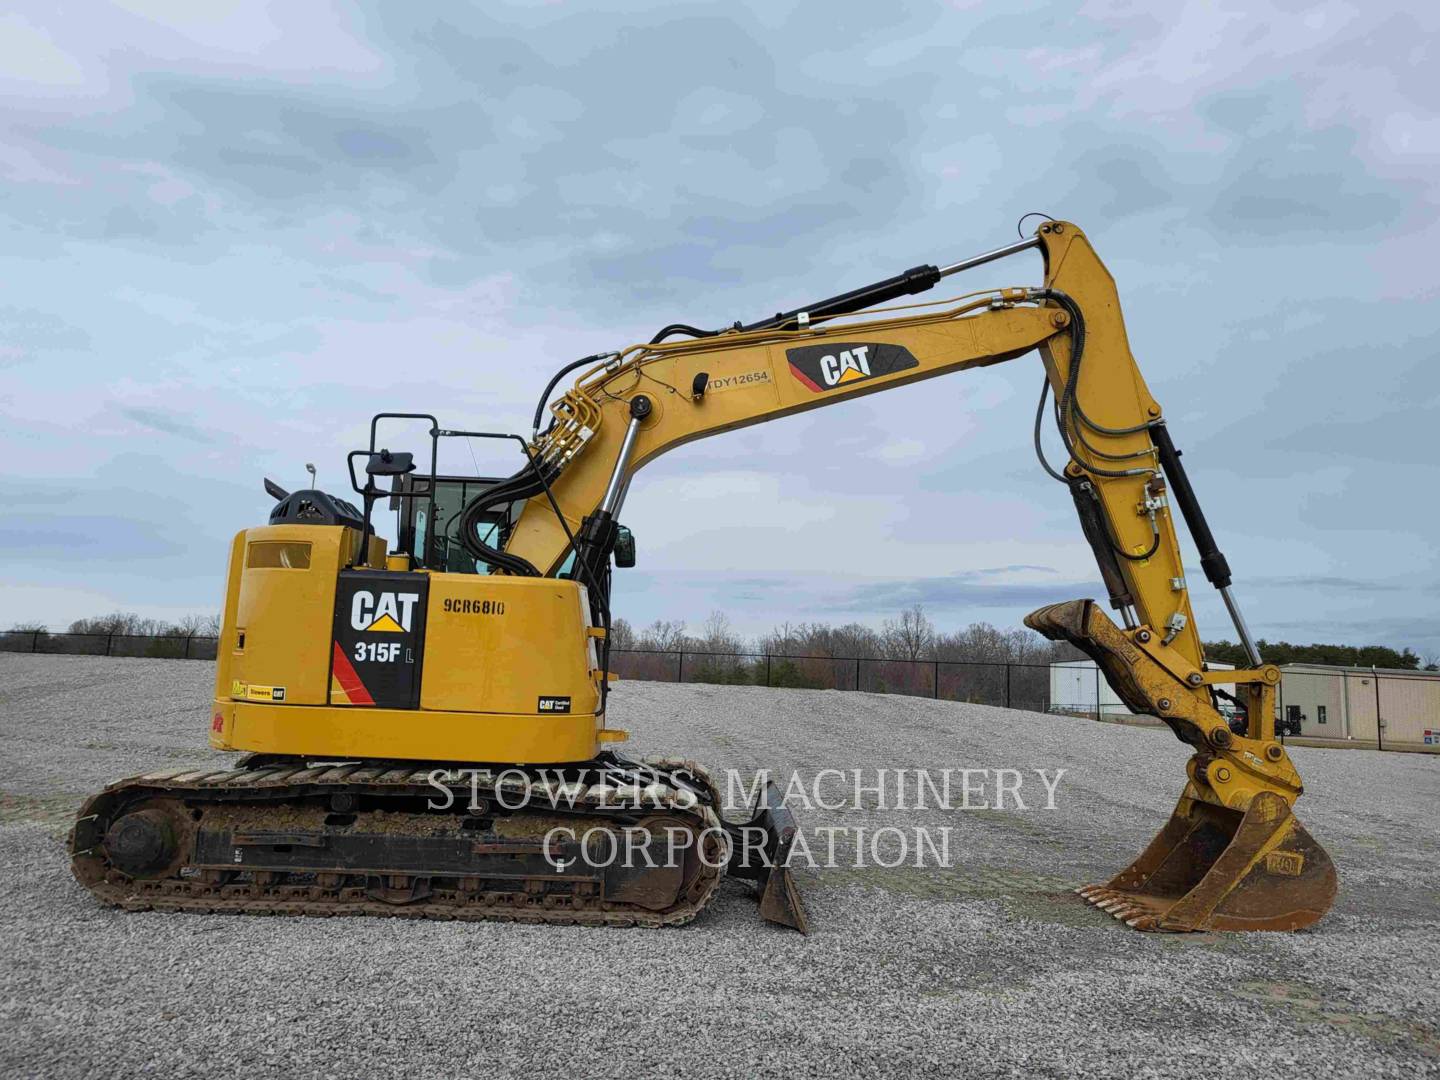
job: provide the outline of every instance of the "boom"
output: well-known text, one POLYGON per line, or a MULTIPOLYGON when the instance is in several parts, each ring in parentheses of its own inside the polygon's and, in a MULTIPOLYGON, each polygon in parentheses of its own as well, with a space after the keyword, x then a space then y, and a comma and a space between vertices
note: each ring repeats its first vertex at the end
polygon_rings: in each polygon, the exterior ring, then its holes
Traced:
MULTIPOLYGON (((1168 828, 1133 866, 1088 897, 1131 921, 1174 927, 1203 924, 1238 928, 1301 925, 1327 908, 1336 883, 1330 861, 1289 812, 1302 784, 1274 730, 1278 669, 1263 664, 1230 592, 1230 570, 1215 545, 1154 399, 1131 353, 1113 279, 1079 227, 1048 220, 1031 240, 941 270, 929 266, 816 306, 722 333, 634 347, 595 360, 551 409, 553 423, 532 442, 537 469, 497 486, 496 497, 530 496, 495 561, 509 572, 556 573, 573 545, 581 576, 607 605, 615 522, 633 474, 662 453, 686 442, 931 378, 1040 352, 1068 460, 1050 473, 1067 484, 1122 629, 1087 600, 1041 608, 1025 621, 1049 637, 1069 639, 1096 659, 1119 695, 1136 712, 1160 716, 1195 752, 1188 766, 1189 783, 1168 828), (1207 670, 1170 508, 1172 494, 1195 537, 1206 575, 1221 591, 1252 660, 1252 669, 1218 674, 1207 670), (866 303, 925 289, 945 275, 1033 246, 1044 257, 1044 284, 984 290, 937 303, 857 311, 866 303), (1289 909, 1276 921, 1265 876, 1292 871, 1304 914, 1289 909), (1195 896, 1207 872, 1175 853, 1209 838, 1219 876, 1195 896), (1221 682, 1238 685, 1236 727, 1218 708, 1221 682)), ((1042 395, 1035 436, 1037 451, 1046 398, 1042 395)))
MULTIPOLYGON (((562 465, 550 488, 572 534, 580 532, 585 518, 600 507, 618 467, 622 489, 639 469, 671 448, 701 438, 954 372, 996 364, 1039 350, 1057 401, 1063 399, 1071 373, 1077 309, 1083 324, 1083 355, 1073 395, 1093 427, 1072 412, 1066 423, 1075 458, 1067 476, 1091 525, 1104 525, 1122 556, 1103 555, 1100 563, 1113 597, 1141 623, 1163 628, 1172 648, 1196 669, 1204 662, 1187 590, 1174 585, 1185 578, 1149 431, 1162 415, 1131 354, 1113 281, 1080 229, 1056 221, 1036 235, 1045 263, 1044 287, 999 288, 927 308, 811 322, 807 328, 756 330, 629 349, 584 373, 553 410, 557 423, 536 445, 539 457, 562 465), (632 402, 639 397, 650 403, 627 448, 632 402)), ((542 492, 527 504, 504 550, 552 572, 567 555, 570 542, 542 492)))

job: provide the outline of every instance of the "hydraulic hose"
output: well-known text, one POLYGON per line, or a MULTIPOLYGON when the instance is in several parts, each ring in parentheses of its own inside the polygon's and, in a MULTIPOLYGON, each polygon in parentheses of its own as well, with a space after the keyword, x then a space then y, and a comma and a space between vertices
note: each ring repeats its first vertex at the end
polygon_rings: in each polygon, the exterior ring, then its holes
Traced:
POLYGON ((650 344, 658 344, 664 341, 667 337, 678 333, 687 335, 693 338, 701 338, 717 336, 718 331, 704 330, 685 324, 673 323, 664 327, 651 339, 650 344))
MULTIPOLYGON (((1083 313, 1077 303, 1067 294, 1059 290, 1047 289, 1032 290, 1031 298, 1052 301, 1064 310, 1070 318, 1070 332, 1072 344, 1071 362, 1064 389, 1057 402, 1060 434, 1071 461, 1082 470, 1098 476, 1119 477, 1142 475, 1150 471, 1142 469, 1114 470, 1080 461, 1066 421, 1085 422, 1077 397, 1078 383, 1086 342, 1086 331, 1083 313)), ((1125 429, 1106 429, 1097 425, 1089 424, 1095 430, 1108 434, 1126 434, 1148 429, 1148 423, 1125 429)))
POLYGON ((561 379, 566 375, 582 367, 597 363, 616 354, 610 353, 597 353, 576 360, 566 365, 556 372, 547 384, 536 406, 533 418, 532 429, 533 433, 538 435, 544 410, 551 394, 561 379))
POLYGON ((459 532, 461 544, 473 558, 518 576, 542 576, 542 572, 526 559, 489 545, 479 539, 479 519, 487 510, 500 505, 508 506, 536 495, 545 490, 545 485, 558 471, 551 466, 539 465, 532 467, 528 465, 520 472, 481 491, 467 503, 461 515, 459 532), (543 481, 536 469, 546 470, 543 481))

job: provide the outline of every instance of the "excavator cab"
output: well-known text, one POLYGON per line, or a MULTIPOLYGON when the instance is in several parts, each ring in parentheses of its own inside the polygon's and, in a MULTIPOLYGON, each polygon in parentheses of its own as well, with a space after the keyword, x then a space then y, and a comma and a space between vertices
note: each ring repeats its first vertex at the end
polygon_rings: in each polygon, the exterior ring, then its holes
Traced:
MULTIPOLYGON (((433 478, 435 496, 433 504, 427 497, 431 489, 432 477, 412 474, 397 476, 389 507, 396 511, 396 552, 410 555, 414 566, 449 573, 490 575, 491 566, 467 551, 461 537, 462 515, 467 505, 479 492, 500 482, 498 477, 439 475, 433 478)), ((477 539, 490 547, 503 547, 524 500, 517 500, 483 511, 474 526, 477 539)), ((636 564, 635 539, 630 529, 619 525, 614 550, 614 566, 628 569, 636 564)), ((572 577, 574 558, 573 552, 562 562, 556 577, 572 577)))
MULTIPOLYGON (((397 551, 409 554, 417 567, 460 574, 489 574, 490 567, 467 552, 460 538, 460 519, 466 505, 480 491, 499 482, 495 477, 447 475, 429 476, 412 474, 396 476, 389 507, 396 511, 397 551), (429 498, 433 486, 434 500, 429 498)), ((502 546, 510 527, 512 503, 486 512, 477 530, 485 544, 502 546)))

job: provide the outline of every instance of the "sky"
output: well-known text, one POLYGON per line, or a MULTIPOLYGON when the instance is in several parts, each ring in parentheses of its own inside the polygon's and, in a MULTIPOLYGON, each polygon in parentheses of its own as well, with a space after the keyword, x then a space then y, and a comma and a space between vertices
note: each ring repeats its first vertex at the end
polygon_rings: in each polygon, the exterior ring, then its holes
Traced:
MULTIPOLYGON (((343 489, 343 461, 378 410, 436 412, 445 426, 526 431, 538 391, 563 362, 643 339, 672 320, 714 327, 794 307, 924 263, 944 264, 1013 240, 1020 215, 1037 210, 1080 223, 1118 281, 1133 350, 1182 450, 1256 634, 1295 641, 1381 642, 1440 657, 1436 420, 1440 417, 1440 337, 1434 314, 1440 192, 1440 7, 1381 3, 1011 4, 283 4, 128 0, 107 5, 10 4, 0 16, 1 441, 0 626, 126 610, 163 618, 218 609, 230 535, 267 518, 263 475, 297 488, 314 462, 323 488, 343 489)), ((663 617, 697 626, 716 608, 749 636, 786 621, 879 622, 918 602, 943 630, 983 620, 1008 628, 1045 602, 1101 593, 1066 492, 1039 472, 1028 441, 1041 364, 1033 356, 691 444, 652 464, 633 482, 624 517, 639 538, 640 566, 617 574, 615 612, 639 626, 663 617)), ((965 289, 1039 283, 1039 259, 1031 253, 969 274, 965 289)), ((458 443, 442 469, 509 475, 513 452, 458 443)), ((1203 637, 1235 636, 1187 545, 1203 637)))

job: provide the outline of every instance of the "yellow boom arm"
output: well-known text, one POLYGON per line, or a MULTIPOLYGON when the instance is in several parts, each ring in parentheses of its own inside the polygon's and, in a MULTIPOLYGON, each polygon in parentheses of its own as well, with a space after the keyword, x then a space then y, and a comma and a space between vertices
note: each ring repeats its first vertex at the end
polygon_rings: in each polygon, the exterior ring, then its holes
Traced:
POLYGON ((1301 783, 1274 731, 1277 669, 1262 664, 1252 645, 1252 668, 1220 675, 1207 671, 1171 515, 1171 494, 1178 496, 1205 558, 1207 577, 1220 586, 1246 644, 1250 639, 1228 592, 1229 572, 1209 536, 1163 424, 1163 417, 1131 354, 1114 281, 1079 228, 1052 220, 1028 243, 1044 256, 1044 285, 991 290, 945 301, 810 320, 802 314, 767 328, 629 348, 587 369, 552 409, 553 423, 531 449, 550 477, 547 492, 531 496, 511 530, 504 552, 553 574, 593 514, 615 515, 634 472, 672 447, 700 438, 964 369, 987 366, 1039 350, 1054 399, 1054 410, 1069 457, 1062 472, 1123 628, 1110 621, 1093 601, 1075 601, 1039 610, 1026 623, 1050 637, 1069 639, 1096 659, 1123 700, 1136 712, 1160 716, 1195 752, 1188 766, 1189 782, 1171 823, 1141 859, 1090 898, 1132 922, 1152 921, 1158 928, 1295 926, 1320 917, 1336 887, 1330 861, 1289 812, 1301 783), (1212 685, 1236 683, 1246 728, 1237 733, 1214 704, 1212 685), (1304 894, 1294 907, 1274 902, 1277 876, 1284 896, 1304 894))

